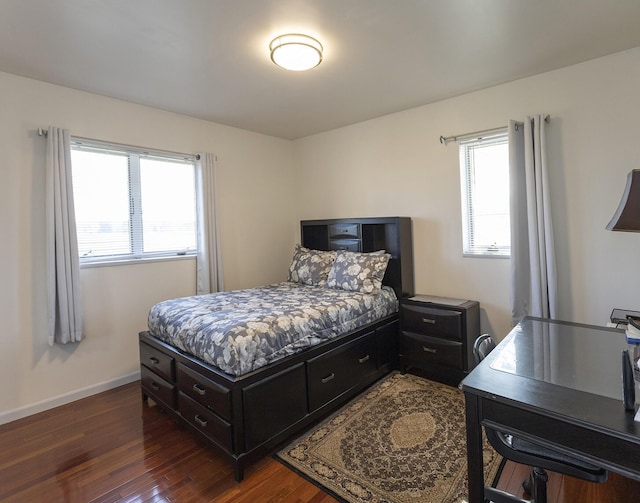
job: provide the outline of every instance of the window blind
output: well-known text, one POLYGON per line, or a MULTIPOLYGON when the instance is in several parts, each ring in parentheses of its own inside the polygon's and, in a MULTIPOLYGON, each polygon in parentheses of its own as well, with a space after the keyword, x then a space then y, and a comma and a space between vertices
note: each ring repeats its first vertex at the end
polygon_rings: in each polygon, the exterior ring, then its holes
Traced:
POLYGON ((149 150, 121 145, 72 138, 72 161, 74 194, 79 253, 83 263, 182 255, 195 253, 196 245, 195 232, 195 181, 193 156, 149 150))
POLYGON ((510 252, 508 161, 508 141, 506 130, 487 137, 464 140, 460 144, 460 160, 462 187, 463 251, 464 255, 485 255, 508 256, 510 252))

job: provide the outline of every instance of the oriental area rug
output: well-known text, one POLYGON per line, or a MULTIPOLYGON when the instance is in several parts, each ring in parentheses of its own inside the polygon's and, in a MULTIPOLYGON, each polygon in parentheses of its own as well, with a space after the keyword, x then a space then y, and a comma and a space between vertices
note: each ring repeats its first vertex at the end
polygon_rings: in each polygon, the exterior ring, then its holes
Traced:
MULTIPOLYGON (((350 503, 459 503, 467 501, 467 471, 464 396, 459 389, 408 374, 392 373, 310 431, 277 453, 276 458, 339 500, 350 503)), ((502 459, 484 439, 484 467, 486 483, 491 485, 498 475, 502 459)))

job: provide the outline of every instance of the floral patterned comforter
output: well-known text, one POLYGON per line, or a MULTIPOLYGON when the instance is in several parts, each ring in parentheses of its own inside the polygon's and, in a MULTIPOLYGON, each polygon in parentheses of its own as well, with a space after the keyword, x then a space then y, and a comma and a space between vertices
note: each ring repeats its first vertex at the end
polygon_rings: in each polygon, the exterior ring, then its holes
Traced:
POLYGON ((392 289, 385 287, 376 295, 288 282, 261 287, 168 300, 152 306, 148 319, 149 332, 159 339, 186 352, 207 363, 217 367, 226 373, 239 376, 309 347, 365 325, 398 311, 398 301, 392 289))

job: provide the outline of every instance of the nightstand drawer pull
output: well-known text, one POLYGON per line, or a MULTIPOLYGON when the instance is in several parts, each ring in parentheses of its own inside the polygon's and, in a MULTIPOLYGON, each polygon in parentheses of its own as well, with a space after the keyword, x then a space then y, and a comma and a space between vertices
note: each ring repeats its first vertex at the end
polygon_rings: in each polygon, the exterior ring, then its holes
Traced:
POLYGON ((194 420, 202 427, 206 427, 208 422, 207 419, 203 418, 197 414, 194 416, 194 420))
POLYGON ((159 385, 155 382, 151 382, 150 386, 155 390, 156 390, 156 391, 160 389, 159 385))
POLYGON ((422 318, 422 320, 424 323, 435 324, 436 322, 436 320, 434 319, 426 318, 422 318))
POLYGON ((202 396, 204 396, 206 393, 206 389, 201 387, 198 383, 194 384, 193 383, 192 389, 197 393, 202 396))
POLYGON ((321 379, 322 384, 327 383, 335 378, 335 375, 336 374, 332 373, 330 375, 326 377, 321 379))
POLYGON ((158 359, 154 357, 150 357, 149 360, 150 360, 152 364, 156 365, 159 364, 159 360, 158 359))
POLYGON ((437 353, 437 349, 433 348, 428 348, 430 347, 423 346, 423 351, 430 353, 435 354, 437 353))
POLYGON ((367 355, 363 357, 358 359, 358 362, 361 364, 366 362, 370 359, 370 355, 367 355))

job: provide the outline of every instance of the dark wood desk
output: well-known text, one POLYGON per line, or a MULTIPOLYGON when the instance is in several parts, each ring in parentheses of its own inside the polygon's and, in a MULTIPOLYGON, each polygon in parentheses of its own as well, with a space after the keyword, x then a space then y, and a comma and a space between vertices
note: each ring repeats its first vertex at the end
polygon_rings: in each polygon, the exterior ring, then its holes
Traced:
MULTIPOLYGON (((634 413, 625 411, 622 401, 621 351, 627 347, 623 330, 527 317, 461 382, 460 387, 465 392, 469 489, 469 503, 480 503, 484 498, 481 425, 488 425, 559 450, 630 478, 640 481, 640 422, 634 422, 634 413)), ((636 395, 640 399, 637 382, 636 395)))

